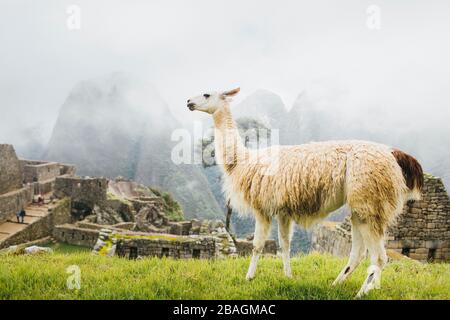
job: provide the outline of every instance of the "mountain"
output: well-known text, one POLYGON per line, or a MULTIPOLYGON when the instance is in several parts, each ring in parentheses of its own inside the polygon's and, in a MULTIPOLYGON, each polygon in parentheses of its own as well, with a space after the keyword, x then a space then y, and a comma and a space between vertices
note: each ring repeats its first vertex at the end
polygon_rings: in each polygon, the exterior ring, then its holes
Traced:
POLYGON ((282 130, 280 139, 282 144, 289 145, 293 145, 322 140, 325 137, 335 121, 330 117, 334 116, 321 110, 317 106, 310 98, 306 92, 302 92, 293 103, 292 107, 283 119, 282 126, 282 130))
POLYGON ((232 112, 235 119, 242 117, 249 117, 258 121, 270 128, 279 130, 282 123, 282 119, 287 115, 287 111, 283 102, 279 96, 267 90, 259 89, 247 97, 240 103, 237 105, 232 107, 232 112))
POLYGON ((207 218, 222 217, 222 212, 210 190, 207 180, 199 168, 194 165, 176 165, 171 159, 170 155, 175 142, 171 141, 172 130, 182 127, 170 112, 167 105, 152 86, 125 73, 114 73, 104 77, 82 82, 75 86, 62 106, 44 157, 51 160, 76 164, 80 175, 115 177, 123 176, 144 184, 160 187, 172 193, 182 205, 186 218, 207 218))

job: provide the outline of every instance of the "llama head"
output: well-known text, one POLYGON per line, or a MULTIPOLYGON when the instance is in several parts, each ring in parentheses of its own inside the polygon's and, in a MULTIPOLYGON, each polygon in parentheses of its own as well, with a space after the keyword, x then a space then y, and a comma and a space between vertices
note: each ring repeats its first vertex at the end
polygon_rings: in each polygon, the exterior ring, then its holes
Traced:
POLYGON ((240 88, 236 88, 228 91, 220 92, 215 92, 205 93, 201 95, 191 98, 187 100, 187 107, 192 111, 196 110, 205 112, 211 114, 227 105, 227 102, 240 91, 240 88))

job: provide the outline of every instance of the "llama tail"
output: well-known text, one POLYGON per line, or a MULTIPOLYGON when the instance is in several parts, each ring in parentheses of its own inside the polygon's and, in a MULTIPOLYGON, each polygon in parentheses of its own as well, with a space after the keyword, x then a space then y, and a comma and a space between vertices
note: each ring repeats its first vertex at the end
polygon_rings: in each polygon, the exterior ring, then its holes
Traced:
POLYGON ((424 183, 423 170, 419 162, 413 157, 399 150, 393 149, 392 153, 401 169, 407 186, 409 190, 408 195, 408 200, 421 200, 421 193, 424 183))

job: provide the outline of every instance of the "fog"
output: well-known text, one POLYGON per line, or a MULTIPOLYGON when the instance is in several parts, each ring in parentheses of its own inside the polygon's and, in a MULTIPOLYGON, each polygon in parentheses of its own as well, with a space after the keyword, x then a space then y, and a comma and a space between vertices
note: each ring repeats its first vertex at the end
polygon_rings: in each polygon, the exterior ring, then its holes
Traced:
POLYGON ((436 163, 425 160, 429 167, 443 165, 450 168, 445 152, 449 144, 450 65, 449 58, 450 3, 446 1, 367 1, 205 1, 201 0, 183 1, 72 1, 34 1, 2 0, 0 4, 0 141, 16 144, 19 153, 32 154, 32 148, 47 144, 60 108, 73 88, 81 81, 100 77, 111 72, 128 72, 151 82, 168 105, 174 117, 187 126, 200 114, 187 112, 185 102, 188 97, 208 91, 241 86, 242 92, 236 103, 262 87, 279 95, 288 109, 292 107, 301 92, 306 92, 315 106, 333 117, 357 124, 362 136, 370 136, 371 132, 382 132, 393 142, 398 135, 399 144, 408 148, 420 142, 421 148, 419 158, 438 158, 436 163), (68 7, 74 4, 80 8, 80 29, 68 29, 68 7), (369 29, 367 8, 375 4, 380 10, 380 29, 369 29))

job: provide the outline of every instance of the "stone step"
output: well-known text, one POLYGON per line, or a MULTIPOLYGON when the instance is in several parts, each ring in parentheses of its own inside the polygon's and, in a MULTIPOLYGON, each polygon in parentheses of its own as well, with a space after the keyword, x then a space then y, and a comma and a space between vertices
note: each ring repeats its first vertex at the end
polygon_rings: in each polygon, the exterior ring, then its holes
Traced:
POLYGON ((26 216, 43 217, 47 215, 48 213, 49 212, 45 211, 29 210, 26 210, 26 216))
POLYGON ((10 219, 6 221, 9 223, 24 225, 28 225, 29 224, 24 218, 24 222, 22 223, 17 222, 17 221, 15 218, 14 220, 10 219))
POLYGON ((4 238, 5 239, 11 235, 8 233, 0 233, 0 240, 1 242, 4 238))
POLYGON ((47 212, 49 207, 45 205, 41 206, 35 205, 31 205, 27 207, 26 206, 25 210, 28 210, 47 212))
MULTIPOLYGON (((42 218, 41 216, 37 216, 29 215, 27 214, 24 218, 24 224, 29 224, 36 221, 41 219, 42 218)), ((19 224, 15 218, 15 220, 11 219, 9 220, 7 220, 7 222, 19 224)))
POLYGON ((28 215, 27 214, 24 218, 24 222, 29 224, 36 221, 41 219, 41 217, 32 216, 28 215))
POLYGON ((0 241, 12 235, 17 232, 24 230, 30 224, 40 219, 48 214, 48 206, 46 205, 38 206, 40 205, 30 205, 25 208, 26 214, 24 218, 24 223, 18 223, 15 215, 10 219, 5 222, 0 224, 0 241))
POLYGON ((29 225, 27 224, 22 224, 15 222, 9 222, 9 221, 0 225, 0 232, 3 233, 7 233, 11 234, 15 233, 24 229, 29 225))
POLYGON ((31 210, 42 211, 46 211, 48 210, 48 206, 45 206, 31 205, 27 207, 26 206, 26 210, 31 210))

